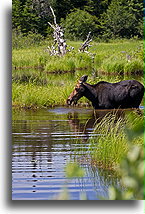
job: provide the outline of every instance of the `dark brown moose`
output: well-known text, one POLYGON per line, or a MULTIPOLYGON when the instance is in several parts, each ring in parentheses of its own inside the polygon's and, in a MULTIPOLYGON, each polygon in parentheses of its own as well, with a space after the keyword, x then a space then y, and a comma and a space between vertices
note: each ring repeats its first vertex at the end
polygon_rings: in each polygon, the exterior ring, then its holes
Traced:
POLYGON ((123 108, 121 109, 130 108, 138 108, 142 100, 144 92, 144 86, 139 82, 135 80, 126 80, 115 83, 111 83, 103 81, 98 82, 98 83, 93 85, 86 83, 86 81, 88 77, 89 76, 85 75, 80 78, 80 79, 75 87, 75 88, 68 98, 67 101, 68 106, 72 104, 76 105, 78 100, 82 97, 84 96, 92 102, 92 106, 96 109, 114 109, 123 108))

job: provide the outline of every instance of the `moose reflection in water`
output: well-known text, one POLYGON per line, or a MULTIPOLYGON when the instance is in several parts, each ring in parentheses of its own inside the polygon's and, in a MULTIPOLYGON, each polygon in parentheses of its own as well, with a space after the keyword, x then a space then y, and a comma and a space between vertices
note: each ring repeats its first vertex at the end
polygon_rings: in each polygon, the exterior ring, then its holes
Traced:
POLYGON ((126 80, 115 83, 111 83, 103 81, 96 83, 98 84, 91 85, 87 83, 86 82, 86 81, 88 77, 89 76, 85 75, 80 78, 80 79, 75 87, 75 88, 68 98, 67 100, 67 104, 70 105, 73 103, 75 105, 80 98, 84 96, 92 102, 92 106, 96 109, 114 109, 123 108, 121 109, 130 108, 138 108, 142 100, 144 92, 144 86, 139 82, 135 80, 126 80))
POLYGON ((79 113, 77 111, 71 112, 68 115, 68 123, 70 127, 70 128, 73 132, 78 134, 79 136, 79 133, 83 133, 82 137, 83 139, 83 141, 87 141, 88 137, 89 139, 90 133, 92 136, 92 132, 95 127, 96 124, 100 122, 103 118, 104 117, 111 114, 113 116, 114 114, 117 122, 118 118, 123 117, 125 116, 125 112, 130 110, 126 110, 116 109, 118 110, 114 109, 116 110, 96 110, 92 111, 88 120, 86 121, 81 120, 79 117, 79 113))

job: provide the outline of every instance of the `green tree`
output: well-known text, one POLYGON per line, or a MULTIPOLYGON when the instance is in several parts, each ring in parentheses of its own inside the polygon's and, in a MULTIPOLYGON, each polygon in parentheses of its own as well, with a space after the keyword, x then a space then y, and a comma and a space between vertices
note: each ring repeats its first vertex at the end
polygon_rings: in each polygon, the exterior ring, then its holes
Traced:
POLYGON ((65 33, 66 37, 67 38, 71 40, 82 40, 86 39, 86 37, 90 30, 92 33, 92 35, 99 33, 100 27, 98 19, 94 16, 90 15, 88 12, 81 10, 78 9, 69 14, 68 15, 65 20, 63 18, 62 20, 62 24, 65 29, 65 33))
POLYGON ((103 13, 105 31, 110 38, 110 36, 115 37, 124 37, 129 38, 135 36, 142 37, 143 35, 143 4, 142 0, 123 0, 119 1, 113 0, 112 1, 108 8, 105 15, 103 13))
POLYGON ((37 17, 34 8, 33 10, 32 2, 31 0, 27 0, 24 6, 23 5, 23 10, 21 14, 22 20, 21 24, 22 32, 25 33, 29 33, 27 32, 32 31, 34 32, 37 28, 38 17, 37 17))
POLYGON ((31 31, 31 32, 35 32, 40 33, 45 36, 46 36, 47 33, 48 23, 46 22, 50 21, 51 18, 50 13, 49 3, 48 1, 34 0, 13 0, 12 5, 12 25, 13 29, 21 29, 21 32, 27 34, 31 31))
POLYGON ((143 8, 144 10, 143 5, 143 1, 141 0, 128 0, 128 4, 130 12, 133 16, 134 13, 135 17, 134 32, 133 30, 135 37, 136 35, 138 36, 142 38, 143 38, 143 8))
POLYGON ((111 2, 111 0, 88 0, 86 3, 86 5, 84 5, 84 9, 92 15, 96 15, 95 16, 100 18, 101 14, 105 13, 108 7, 111 2))
POLYGON ((53 21, 53 17, 50 10, 49 5, 51 5, 55 13, 57 19, 57 23, 60 24, 61 18, 65 19, 68 15, 69 14, 76 9, 82 10, 87 12, 93 16, 92 20, 94 21, 95 17, 99 18, 102 13, 106 11, 111 0, 72 0, 74 1, 68 0, 17 0, 13 0, 12 3, 13 10, 12 13, 12 17, 13 29, 21 29, 22 33, 28 34, 30 31, 35 32, 41 33, 44 36, 46 36, 47 32, 48 25, 48 21, 51 22, 53 21))
POLYGON ((12 3, 12 28, 14 29, 18 29, 19 28, 20 30, 21 26, 21 5, 19 0, 13 0, 12 3))
POLYGON ((65 19, 68 14, 71 13, 72 10, 77 9, 84 10, 88 12, 92 15, 95 15, 96 17, 100 17, 100 13, 101 14, 106 11, 106 8, 107 10, 109 3, 110 5, 111 0, 72 0, 74 1, 68 0, 50 0, 50 4, 54 10, 57 18, 58 23, 63 17, 65 19))
POLYGON ((41 35, 46 36, 47 32, 48 25, 48 21, 52 20, 51 19, 51 13, 49 5, 49 1, 47 0, 44 1, 40 0, 32 0, 34 1, 30 0, 32 1, 32 6, 35 12, 34 12, 36 15, 37 18, 38 16, 37 21, 37 29, 38 33, 43 34, 41 35))

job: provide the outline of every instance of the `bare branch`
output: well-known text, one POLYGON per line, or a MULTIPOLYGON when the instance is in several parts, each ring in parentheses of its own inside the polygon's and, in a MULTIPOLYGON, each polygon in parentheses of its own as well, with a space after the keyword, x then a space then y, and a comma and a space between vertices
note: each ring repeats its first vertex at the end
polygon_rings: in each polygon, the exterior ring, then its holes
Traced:
POLYGON ((54 15, 54 11, 50 5, 50 8, 54 18, 54 24, 57 25, 56 18, 55 13, 54 15))
POLYGON ((91 45, 88 44, 93 40, 90 38, 90 36, 91 32, 89 32, 87 36, 87 38, 80 48, 79 49, 80 52, 85 52, 85 48, 86 49, 88 50, 88 49, 91 45))
POLYGON ((55 26, 53 25, 49 22, 48 23, 55 31, 55 26))

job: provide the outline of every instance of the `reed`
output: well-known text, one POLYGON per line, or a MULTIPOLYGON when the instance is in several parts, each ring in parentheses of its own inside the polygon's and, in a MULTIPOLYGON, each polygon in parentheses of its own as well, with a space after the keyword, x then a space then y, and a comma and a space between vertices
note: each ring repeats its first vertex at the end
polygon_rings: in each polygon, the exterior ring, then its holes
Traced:
MULTIPOLYGON (((90 146, 89 149, 94 160, 94 163, 100 167, 109 169, 113 169, 117 168, 120 163, 122 159, 127 153, 129 149, 129 141, 125 131, 127 127, 131 128, 135 125, 141 120, 143 121, 143 118, 135 113, 132 113, 136 115, 133 116, 134 120, 130 120, 130 115, 126 115, 124 118, 122 117, 117 118, 117 114, 107 114, 100 122, 96 124, 94 131, 94 132, 98 134, 98 136, 96 137, 92 137, 89 141, 90 146)), ((135 139, 132 141, 132 145, 133 144, 143 145, 143 138, 142 136, 135 139)))

